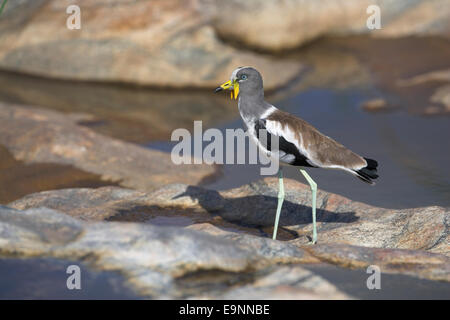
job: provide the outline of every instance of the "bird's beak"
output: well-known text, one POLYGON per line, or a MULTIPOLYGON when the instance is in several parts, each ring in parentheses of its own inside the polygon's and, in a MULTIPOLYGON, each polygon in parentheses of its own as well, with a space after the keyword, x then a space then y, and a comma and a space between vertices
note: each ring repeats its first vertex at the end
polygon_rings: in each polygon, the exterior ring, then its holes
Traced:
POLYGON ((237 97, 239 93, 239 82, 235 80, 229 80, 229 81, 221 85, 215 89, 215 91, 216 93, 223 90, 232 90, 231 93, 231 99, 237 99, 237 97))

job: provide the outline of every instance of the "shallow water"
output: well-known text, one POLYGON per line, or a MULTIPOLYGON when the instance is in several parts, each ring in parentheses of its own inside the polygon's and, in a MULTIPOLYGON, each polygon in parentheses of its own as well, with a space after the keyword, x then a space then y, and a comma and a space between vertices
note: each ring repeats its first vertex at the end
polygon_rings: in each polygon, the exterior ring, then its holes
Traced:
POLYGON ((66 300, 73 299, 137 299, 140 297, 130 289, 124 285, 124 278, 115 272, 101 272, 93 270, 78 262, 48 258, 29 259, 3 258, 0 261, 0 300, 21 299, 54 299, 58 300, 62 299, 66 300), (81 273, 81 289, 75 289, 69 290, 66 283, 68 278, 71 274, 67 274, 66 271, 69 265, 79 265, 81 273))
POLYGON ((411 277, 406 275, 381 273, 380 289, 375 289, 369 290, 367 287, 367 280, 370 276, 365 269, 346 269, 334 266, 321 264, 317 265, 304 265, 303 267, 317 274, 333 284, 340 290, 358 299, 370 300, 385 299, 417 299, 426 300, 441 299, 450 300, 450 284, 445 282, 433 281, 411 277))

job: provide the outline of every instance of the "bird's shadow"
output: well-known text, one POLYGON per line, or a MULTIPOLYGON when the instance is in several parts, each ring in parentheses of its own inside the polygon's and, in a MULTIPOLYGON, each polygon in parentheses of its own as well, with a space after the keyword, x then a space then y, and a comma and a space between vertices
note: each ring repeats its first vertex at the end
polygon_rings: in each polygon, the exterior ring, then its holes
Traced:
MULTIPOLYGON (((196 201, 202 208, 210 213, 220 215, 224 220, 245 226, 260 227, 264 227, 273 226, 275 218, 278 200, 276 196, 260 195, 251 195, 249 196, 228 198, 224 197, 218 192, 214 190, 207 190, 200 187, 193 186, 189 186, 184 193, 178 195, 172 198, 175 199, 187 196, 196 201)), ((308 224, 312 222, 312 211, 311 206, 295 203, 285 199, 281 210, 279 226, 291 226, 304 224, 308 224)), ((316 213, 316 222, 341 223, 352 223, 359 219, 355 212, 334 212, 317 208, 316 213)))

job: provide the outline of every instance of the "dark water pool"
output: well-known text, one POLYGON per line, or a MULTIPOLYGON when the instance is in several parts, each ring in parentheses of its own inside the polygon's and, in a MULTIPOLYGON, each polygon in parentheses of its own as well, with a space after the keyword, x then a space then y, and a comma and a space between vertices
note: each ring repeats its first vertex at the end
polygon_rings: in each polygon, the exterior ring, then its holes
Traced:
POLYGON ((66 300, 73 299, 136 299, 140 297, 131 290, 125 286, 123 277, 116 273, 112 272, 101 272, 93 270, 81 263, 77 262, 47 258, 38 258, 34 259, 0 258, 0 300, 21 299, 54 299, 58 300, 62 299, 66 300), (79 265, 81 272, 80 280, 81 288, 69 290, 66 283, 68 278, 71 274, 65 272, 70 265, 79 265))

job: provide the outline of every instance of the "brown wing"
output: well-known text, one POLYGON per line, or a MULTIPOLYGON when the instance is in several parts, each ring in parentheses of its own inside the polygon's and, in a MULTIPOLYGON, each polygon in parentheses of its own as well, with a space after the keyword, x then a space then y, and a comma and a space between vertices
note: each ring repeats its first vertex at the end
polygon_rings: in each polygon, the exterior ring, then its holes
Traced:
POLYGON ((360 156, 348 149, 344 146, 331 138, 322 134, 315 128, 307 122, 281 110, 276 110, 266 118, 267 123, 266 125, 268 130, 282 136, 290 142, 295 144, 298 148, 300 153, 306 157, 315 166, 328 168, 339 167, 355 170, 361 169, 367 165, 366 161, 360 156))

